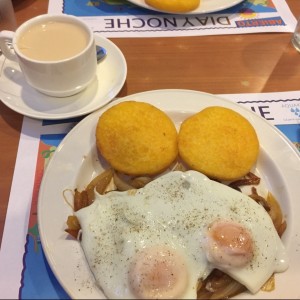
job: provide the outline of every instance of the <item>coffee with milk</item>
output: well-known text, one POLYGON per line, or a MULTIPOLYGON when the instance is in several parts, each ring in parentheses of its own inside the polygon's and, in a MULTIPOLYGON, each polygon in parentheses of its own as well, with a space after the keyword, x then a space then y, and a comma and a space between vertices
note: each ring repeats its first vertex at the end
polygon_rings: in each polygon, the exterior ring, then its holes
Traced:
POLYGON ((20 52, 25 56, 31 59, 46 61, 54 61, 67 59, 76 55, 83 51, 86 47, 89 41, 89 35, 83 28, 73 23, 58 21, 48 21, 41 23, 35 24, 22 33, 17 40, 17 45, 20 52))

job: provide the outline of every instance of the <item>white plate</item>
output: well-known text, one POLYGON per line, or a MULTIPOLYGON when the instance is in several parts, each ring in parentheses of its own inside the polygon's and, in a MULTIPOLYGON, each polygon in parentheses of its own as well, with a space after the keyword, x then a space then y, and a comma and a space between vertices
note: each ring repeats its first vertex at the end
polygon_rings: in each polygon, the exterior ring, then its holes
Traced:
MULTIPOLYGON (((245 0, 200 0, 200 4, 198 8, 190 12, 184 13, 179 13, 182 14, 201 14, 215 12, 223 10, 231 7, 240 3, 245 0)), ((156 9, 145 3, 145 0, 128 0, 128 2, 130 2, 138 6, 152 10, 157 11, 169 13, 171 13, 166 11, 156 9)))
POLYGON ((44 174, 39 193, 38 208, 38 222, 41 241, 48 261, 55 275, 68 294, 73 298, 84 299, 103 298, 103 294, 96 286, 92 275, 87 264, 79 242, 71 239, 64 233, 65 223, 68 215, 72 214, 72 210, 65 202, 62 194, 65 189, 83 188, 103 167, 98 157, 95 142, 95 128, 99 115, 109 107, 117 103, 128 99, 147 102, 151 103, 164 111, 171 117, 178 128, 184 119, 194 113, 206 107, 216 105, 227 107, 233 109, 243 115, 254 125, 260 141, 261 149, 256 169, 262 174, 262 179, 278 200, 287 218, 288 227, 283 239, 291 262, 289 269, 284 273, 276 274, 276 291, 269 293, 261 292, 254 296, 244 293, 243 298, 260 298, 287 299, 300 298, 300 291, 298 286, 300 281, 300 214, 299 187, 300 156, 293 144, 278 130, 256 114, 245 108, 216 96, 195 91, 179 90, 158 90, 128 96, 113 102, 104 108, 91 114, 74 127, 62 142, 54 154, 44 174))
POLYGON ((127 73, 127 66, 126 61, 122 53, 116 45, 107 39, 99 36, 95 35, 96 44, 103 47, 107 50, 107 55, 104 60, 98 63, 97 72, 97 76, 93 82, 83 91, 73 96, 62 98, 58 98, 47 96, 35 90, 26 83, 24 78, 17 63, 4 59, 3 54, 0 58, 1 73, 0 78, 0 98, 4 104, 13 110, 26 116, 38 119, 65 119, 85 115, 98 109, 113 99, 121 89, 125 81, 127 73))

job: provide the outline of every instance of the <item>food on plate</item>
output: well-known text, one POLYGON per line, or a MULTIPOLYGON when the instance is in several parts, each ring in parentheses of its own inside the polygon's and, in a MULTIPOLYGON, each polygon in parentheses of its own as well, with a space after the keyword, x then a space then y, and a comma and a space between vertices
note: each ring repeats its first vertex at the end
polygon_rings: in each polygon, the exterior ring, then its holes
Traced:
POLYGON ((156 174, 161 172, 169 166, 176 158, 178 153, 177 140, 177 132, 175 126, 172 121, 163 111, 148 103, 132 101, 126 101, 113 106, 104 112, 99 118, 96 130, 96 142, 98 149, 101 154, 110 164, 114 169, 123 173, 131 175, 139 175, 156 174))
MULTIPOLYGON (((201 291, 207 283, 206 279, 221 272, 222 279, 228 276, 237 286, 234 291, 242 291, 245 287, 252 293, 257 293, 274 272, 284 272, 288 266, 286 254, 282 243, 271 219, 264 207, 249 197, 221 183, 212 180, 197 171, 174 171, 163 175, 146 184, 143 188, 123 192, 113 191, 103 195, 97 194, 92 204, 75 212, 82 231, 81 242, 86 258, 97 282, 108 298, 156 298, 187 298, 192 299, 201 298, 201 291)), ((221 292, 220 298, 224 297, 221 292)))
POLYGON ((259 151, 259 142, 254 128, 248 120, 238 113, 228 108, 216 106, 206 108, 186 119, 181 125, 178 136, 178 144, 179 154, 182 159, 190 168, 203 173, 209 177, 219 180, 235 180, 247 174, 256 162, 259 151))
POLYGON ((223 299, 234 296, 246 290, 255 293, 261 290, 273 290, 275 286, 274 273, 285 271, 288 266, 285 250, 280 238, 287 226, 279 204, 270 192, 260 196, 255 186, 260 184, 260 178, 250 171, 256 161, 259 149, 259 144, 254 128, 245 118, 230 109, 215 106, 207 108, 185 120, 180 127, 179 138, 174 124, 164 112, 147 103, 131 101, 126 101, 111 107, 99 117, 96 130, 97 149, 111 166, 93 179, 82 191, 74 190, 74 214, 68 217, 66 232, 80 240, 88 263, 98 285, 108 298, 121 298, 158 299, 162 298, 223 299), (251 185, 246 195, 241 192, 245 185, 251 185))
POLYGON ((170 12, 176 12, 180 13, 192 11, 198 7, 200 3, 200 0, 145 0, 146 3, 150 6, 155 8, 159 10, 170 12))

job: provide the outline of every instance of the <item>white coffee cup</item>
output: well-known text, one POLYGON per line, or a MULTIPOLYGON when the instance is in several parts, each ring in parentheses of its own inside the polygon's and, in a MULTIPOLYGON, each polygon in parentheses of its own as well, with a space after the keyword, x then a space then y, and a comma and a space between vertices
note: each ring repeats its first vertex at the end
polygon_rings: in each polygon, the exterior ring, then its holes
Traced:
POLYGON ((97 66, 96 49, 93 32, 85 23, 78 18, 68 15, 53 15, 47 14, 35 17, 22 24, 15 32, 9 31, 2 31, 0 34, 0 47, 3 53, 7 58, 18 62, 28 84, 37 90, 47 95, 55 97, 64 97, 73 95, 81 91, 88 86, 91 81, 95 78, 97 66))

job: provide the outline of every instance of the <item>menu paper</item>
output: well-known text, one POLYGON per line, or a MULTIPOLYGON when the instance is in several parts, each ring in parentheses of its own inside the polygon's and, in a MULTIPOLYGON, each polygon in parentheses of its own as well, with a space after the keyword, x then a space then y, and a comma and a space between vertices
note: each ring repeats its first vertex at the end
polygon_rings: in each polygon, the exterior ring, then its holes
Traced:
POLYGON ((281 0, 246 0, 237 5, 225 10, 207 14, 186 14, 180 15, 163 13, 143 8, 124 0, 83 0, 79 1, 67 0, 49 0, 48 12, 58 14, 62 13, 69 14, 80 17, 91 27, 93 31, 101 34, 102 36, 111 38, 134 37, 163 37, 186 36, 197 36, 227 34, 240 34, 264 32, 293 32, 296 25, 296 20, 285 1, 281 0))
MULTIPOLYGON (((57 280, 51 270, 44 255, 43 249, 39 239, 37 219, 37 211, 38 191, 44 170, 55 150, 67 133, 82 119, 80 118, 56 121, 42 121, 24 117, 15 170, 8 208, 0 255, 0 299, 68 299, 69 297, 57 280)), ((239 104, 247 107, 272 123, 291 140, 300 151, 300 138, 299 134, 300 118, 300 91, 293 92, 256 94, 230 94, 221 96, 239 104)))

